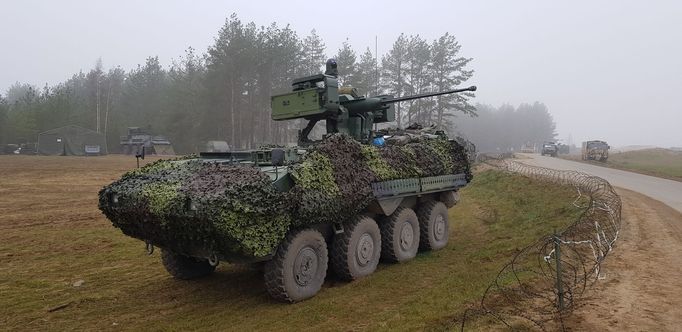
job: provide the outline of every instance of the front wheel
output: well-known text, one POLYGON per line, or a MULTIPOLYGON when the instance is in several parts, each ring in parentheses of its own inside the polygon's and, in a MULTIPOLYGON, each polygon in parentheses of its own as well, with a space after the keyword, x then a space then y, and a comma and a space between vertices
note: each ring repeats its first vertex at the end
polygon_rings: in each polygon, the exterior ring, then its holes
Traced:
POLYGON ((328 263, 328 256, 326 243, 324 238, 320 232, 314 229, 307 228, 290 232, 279 246, 274 257, 265 264, 264 272, 266 289, 271 296, 277 300, 291 303, 300 301, 314 296, 320 289, 325 280, 328 263))
POLYGON ((170 275, 178 279, 187 280, 194 279, 211 274, 215 270, 215 266, 213 266, 205 259, 200 259, 179 254, 166 250, 162 250, 161 256, 163 265, 170 275))

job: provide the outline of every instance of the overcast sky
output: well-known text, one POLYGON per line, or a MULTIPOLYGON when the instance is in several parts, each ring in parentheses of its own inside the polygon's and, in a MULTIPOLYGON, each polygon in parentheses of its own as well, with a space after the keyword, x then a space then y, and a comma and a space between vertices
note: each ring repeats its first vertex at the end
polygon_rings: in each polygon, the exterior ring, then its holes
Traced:
POLYGON ((333 55, 347 37, 358 53, 369 47, 373 50, 376 35, 380 54, 387 50, 400 33, 421 35, 431 41, 448 31, 461 41, 463 55, 474 59, 470 64, 475 73, 471 83, 480 87, 475 101, 495 105, 540 101, 548 106, 557 124, 559 138, 566 139, 570 133, 576 143, 586 139, 605 139, 615 146, 639 144, 682 147, 682 1, 425 1, 329 1, 335 7, 325 7, 325 1, 98 1, 86 0, 3 1, 0 11, 0 88, 2 94, 15 81, 41 85, 61 82, 80 70, 88 71, 100 56, 106 68, 118 66, 128 70, 144 62, 145 57, 158 55, 164 65, 181 56, 189 45, 204 53, 231 12, 236 13, 242 21, 266 25, 272 22, 288 24, 303 37, 315 28, 326 42, 328 55, 333 55))

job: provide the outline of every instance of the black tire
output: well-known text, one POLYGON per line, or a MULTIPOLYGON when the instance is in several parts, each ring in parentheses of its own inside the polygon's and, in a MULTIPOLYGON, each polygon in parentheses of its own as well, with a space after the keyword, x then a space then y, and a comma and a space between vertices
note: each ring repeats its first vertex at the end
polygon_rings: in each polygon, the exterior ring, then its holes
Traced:
POLYGON ((339 234, 335 234, 332 245, 331 252, 331 262, 333 270, 341 279, 349 281, 372 274, 376 270, 381 254, 381 234, 378 225, 372 218, 365 216, 361 216, 349 223, 344 225, 344 232, 339 234))
POLYGON ((425 251, 441 249, 447 245, 449 236, 449 232, 448 209, 444 203, 436 201, 432 201, 424 204, 420 207, 417 214, 420 226, 420 250, 425 251))
POLYGON ((264 272, 266 289, 273 298, 280 301, 294 303, 312 297, 319 291, 325 279, 328 265, 328 259, 327 246, 324 238, 320 232, 314 229, 307 228, 292 231, 288 234, 278 248, 275 255, 270 261, 266 262, 264 272))
POLYGON ((411 259, 416 256, 419 246, 419 224, 418 219, 414 211, 408 208, 400 207, 380 224, 382 249, 381 253, 381 257, 388 262, 403 262, 411 259))
POLYGON ((199 278, 210 274, 215 271, 215 267, 209 264, 208 260, 191 257, 174 253, 166 250, 162 250, 161 257, 163 265, 169 274, 178 279, 187 280, 199 278))

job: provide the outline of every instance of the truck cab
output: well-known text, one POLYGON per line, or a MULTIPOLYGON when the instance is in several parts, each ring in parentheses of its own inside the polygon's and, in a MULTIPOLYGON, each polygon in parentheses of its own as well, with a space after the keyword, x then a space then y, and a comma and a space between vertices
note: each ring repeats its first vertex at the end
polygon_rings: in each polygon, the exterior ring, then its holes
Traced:
POLYGON ((541 154, 542 156, 549 155, 553 157, 557 157, 558 150, 557 145, 553 142, 545 142, 542 147, 541 154))

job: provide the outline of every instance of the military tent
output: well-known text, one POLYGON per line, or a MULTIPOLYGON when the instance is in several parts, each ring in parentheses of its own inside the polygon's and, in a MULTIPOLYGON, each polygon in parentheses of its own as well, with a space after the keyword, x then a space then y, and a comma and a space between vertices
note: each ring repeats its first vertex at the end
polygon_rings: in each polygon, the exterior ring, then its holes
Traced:
POLYGON ((88 129, 74 125, 69 125, 53 129, 43 132, 38 135, 38 153, 44 155, 73 155, 77 156, 96 155, 103 155, 107 154, 107 150, 106 141, 104 135, 88 129))

